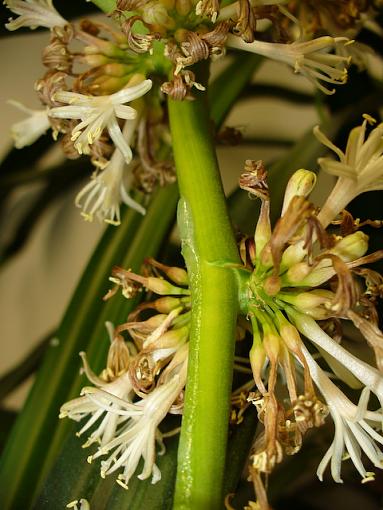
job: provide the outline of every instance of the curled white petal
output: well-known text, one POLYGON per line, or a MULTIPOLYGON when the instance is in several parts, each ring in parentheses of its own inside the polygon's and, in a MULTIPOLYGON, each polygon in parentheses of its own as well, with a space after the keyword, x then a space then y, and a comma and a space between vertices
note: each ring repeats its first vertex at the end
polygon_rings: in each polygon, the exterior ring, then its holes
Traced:
POLYGON ((376 395, 381 403, 383 403, 383 377, 378 370, 353 355, 336 342, 322 330, 315 320, 308 316, 289 308, 288 313, 300 332, 316 345, 327 352, 341 363, 358 379, 376 395))
MULTIPOLYGON (((99 443, 103 445, 109 442, 114 436, 118 426, 127 418, 118 414, 120 407, 115 401, 109 402, 107 406, 100 405, 97 401, 92 400, 86 392, 83 396, 72 400, 64 404, 60 410, 60 418, 68 417, 78 422, 89 415, 91 415, 77 434, 78 436, 82 435, 99 421, 98 427, 92 432, 84 446, 88 446, 93 443, 99 443)), ((130 402, 133 394, 131 381, 128 373, 123 374, 112 382, 108 383, 100 379, 94 374, 90 370, 86 363, 84 354, 83 353, 84 366, 88 375, 93 381, 97 383, 98 388, 92 388, 99 392, 104 392, 108 395, 112 395, 124 402, 130 402)))
POLYGON ((101 473, 103 477, 123 468, 123 472, 118 476, 118 482, 126 489, 130 479, 136 470, 142 457, 144 461, 143 469, 138 478, 143 480, 152 475, 152 483, 158 482, 162 476, 155 462, 156 453, 155 448, 156 440, 160 439, 160 434, 157 428, 168 412, 171 406, 185 385, 186 375, 186 361, 171 379, 151 392, 147 397, 134 404, 137 412, 127 410, 128 421, 119 429, 119 433, 108 443, 102 446, 92 458, 93 459, 109 454, 108 458, 101 463, 101 473))
POLYGON ((14 142, 15 147, 19 149, 32 144, 51 127, 48 115, 48 109, 39 110, 35 110, 26 107, 18 101, 10 100, 8 102, 22 111, 28 114, 27 118, 21 121, 14 123, 11 127, 11 132, 14 142))
POLYGON ((72 139, 76 148, 80 154, 88 154, 90 150, 89 146, 100 137, 105 128, 108 132, 115 145, 123 155, 126 163, 130 163, 132 159, 132 153, 130 148, 118 125, 117 118, 124 119, 128 121, 137 118, 137 113, 135 109, 125 104, 141 97, 149 91, 152 85, 152 80, 144 80, 135 85, 129 86, 111 95, 101 96, 91 96, 65 91, 58 91, 55 95, 55 100, 67 104, 66 106, 62 106, 50 109, 49 114, 52 118, 71 119, 76 119, 81 121, 72 131, 72 139))
POLYGON ((369 116, 365 116, 363 123, 352 130, 349 135, 345 152, 342 151, 331 142, 320 130, 318 126, 314 128, 314 133, 318 140, 338 155, 339 162, 329 157, 319 158, 318 162, 324 171, 338 177, 336 184, 319 213, 318 218, 325 227, 358 195, 367 191, 383 189, 383 122, 375 127, 366 139, 366 127, 368 122, 374 122, 369 116))
POLYGON ((9 22, 5 25, 8 30, 13 31, 23 27, 29 27, 30 29, 34 29, 38 27, 53 28, 59 26, 65 26, 67 22, 56 10, 53 5, 51 0, 5 0, 4 3, 11 11, 20 17, 14 19, 10 18, 9 22))
POLYGON ((90 506, 88 501, 86 499, 82 498, 79 500, 75 500, 67 504, 66 507, 74 510, 90 510, 90 506))
POLYGON ((327 94, 335 93, 334 89, 327 88, 326 84, 344 84, 347 80, 347 67, 350 61, 348 57, 330 54, 326 53, 333 49, 339 44, 343 44, 349 40, 343 37, 335 37, 325 36, 314 39, 310 41, 289 43, 289 44, 272 43, 257 40, 251 43, 245 43, 241 37, 229 34, 227 40, 227 45, 230 47, 251 52, 288 64, 293 68, 295 72, 302 74, 312 82, 323 92, 327 94))
POLYGON ((315 361, 307 349, 303 347, 303 352, 310 370, 311 375, 325 399, 334 422, 335 432, 333 442, 320 463, 317 470, 318 476, 321 481, 325 470, 330 462, 332 478, 337 482, 341 484, 341 464, 346 451, 362 478, 362 482, 373 479, 373 473, 366 471, 361 456, 362 451, 376 468, 383 469, 383 453, 378 445, 383 445, 383 437, 367 423, 370 421, 381 424, 382 412, 372 412, 367 409, 370 392, 368 388, 364 389, 361 394, 358 406, 354 405, 330 379, 315 361))
MULTIPOLYGON (((125 162, 124 154, 120 150, 116 149, 113 154, 111 159, 105 168, 100 172, 92 177, 90 181, 79 193, 76 198, 75 202, 78 207, 82 208, 82 214, 86 220, 92 221, 95 216, 100 220, 113 225, 120 225, 120 204, 124 203, 141 214, 145 214, 145 209, 129 195, 125 187, 125 182, 126 173, 129 169, 125 162)), ((129 143, 133 136, 136 125, 136 121, 126 121, 121 137, 129 148, 129 143)))

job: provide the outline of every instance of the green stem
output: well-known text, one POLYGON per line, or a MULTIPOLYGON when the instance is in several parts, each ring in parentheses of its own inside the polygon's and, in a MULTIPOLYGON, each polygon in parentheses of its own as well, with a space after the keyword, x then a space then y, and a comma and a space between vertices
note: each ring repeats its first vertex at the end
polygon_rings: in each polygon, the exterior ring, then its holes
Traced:
POLYGON ((210 129, 207 105, 203 96, 199 96, 193 101, 178 102, 169 100, 169 115, 178 180, 181 196, 179 207, 179 220, 183 242, 183 252, 190 275, 193 307, 190 341, 189 367, 182 430, 180 440, 174 509, 222 509, 223 486, 232 376, 232 370, 237 310, 237 287, 235 277, 229 266, 240 262, 228 215, 210 129))

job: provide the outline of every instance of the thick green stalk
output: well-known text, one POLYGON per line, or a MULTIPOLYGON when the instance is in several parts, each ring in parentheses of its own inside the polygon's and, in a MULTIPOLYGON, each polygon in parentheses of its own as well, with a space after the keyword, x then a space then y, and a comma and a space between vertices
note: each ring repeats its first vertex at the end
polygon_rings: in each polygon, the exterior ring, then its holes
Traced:
POLYGON ((237 250, 228 215, 210 129, 207 104, 201 95, 189 103, 169 100, 169 115, 178 180, 181 196, 179 207, 179 220, 183 242, 182 248, 190 276, 193 302, 188 378, 181 436, 180 440, 174 509, 184 509, 213 510, 222 508, 224 471, 228 426, 237 305, 237 287, 235 277, 229 266, 239 263, 237 250))

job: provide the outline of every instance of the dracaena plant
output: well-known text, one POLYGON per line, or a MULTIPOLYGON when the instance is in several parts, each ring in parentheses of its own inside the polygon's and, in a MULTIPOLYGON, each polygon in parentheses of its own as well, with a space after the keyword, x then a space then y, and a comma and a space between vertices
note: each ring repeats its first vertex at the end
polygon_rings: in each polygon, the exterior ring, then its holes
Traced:
MULTIPOLYGON (((316 470, 321 481, 329 465, 333 481, 341 483, 344 460, 350 459, 363 482, 373 481, 375 469, 382 469, 383 339, 376 306, 383 295, 383 277, 369 265, 383 259, 383 250, 369 251, 369 238, 363 227, 381 227, 380 218, 356 218, 345 210, 357 195, 383 188, 383 126, 372 115, 380 105, 363 97, 331 114, 325 109, 326 99, 346 87, 349 65, 366 66, 371 49, 358 39, 363 29, 381 37, 379 1, 295 1, 138 0, 94 1, 110 18, 68 22, 49 0, 5 0, 14 17, 6 24, 7 29, 46 27, 51 35, 42 57, 47 73, 34 85, 43 107, 35 111, 13 100, 29 117, 11 127, 17 149, 31 144, 49 129, 69 159, 88 157, 95 170, 74 200, 85 220, 110 224, 57 333, 61 344, 57 354, 47 353, 28 401, 15 426, 3 456, 0 477, 3 508, 58 508, 62 492, 75 496, 65 501, 69 508, 150 508, 199 509, 239 508, 234 497, 242 471, 254 487, 254 495, 245 508, 271 509, 267 492, 267 477, 290 455, 299 463, 299 453, 306 437, 332 420, 335 432, 316 470), (215 154, 215 139, 225 116, 263 58, 284 63, 314 86, 321 114, 330 118, 324 127, 316 126, 283 161, 271 165, 248 159, 238 182, 242 192, 231 202, 233 218, 240 223, 253 203, 251 235, 234 235, 215 154), (49 485, 58 473, 52 468, 65 438, 74 432, 68 419, 79 422, 76 433, 89 453, 83 458, 85 473, 99 471, 100 482, 89 481, 51 493, 49 485), (181 267, 154 259, 170 226, 179 192, 177 220, 185 265, 181 267), (321 204, 310 201, 318 168, 338 179, 321 204), (230 53, 232 61, 214 83, 209 81, 209 63, 230 53), (350 351, 348 339, 358 331, 375 358, 350 351), (154 504, 149 486, 135 498, 134 492, 146 480, 166 488, 154 504), (349 133, 340 147, 332 138, 340 126, 349 133), (238 439, 242 453, 232 465, 227 460, 238 439), (167 451, 168 439, 179 435, 178 450, 167 451), (78 379, 77 350, 80 354, 86 381, 78 379), (241 423, 253 423, 241 442, 241 423), (356 128, 350 125, 350 110, 358 116, 356 128), (56 370, 49 386, 44 385, 51 369, 56 370), (256 411, 258 426, 249 419, 252 409, 256 411), (102 290, 107 304, 96 304, 102 290), (102 479, 118 482, 112 490, 102 479), (107 293, 108 277, 113 286, 107 293)), ((65 447, 58 462, 69 453, 65 447)))

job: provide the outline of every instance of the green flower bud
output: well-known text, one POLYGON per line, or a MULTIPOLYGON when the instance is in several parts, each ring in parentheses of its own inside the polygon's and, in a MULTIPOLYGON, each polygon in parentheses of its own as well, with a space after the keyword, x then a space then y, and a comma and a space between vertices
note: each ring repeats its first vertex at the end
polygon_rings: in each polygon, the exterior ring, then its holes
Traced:
POLYGON ((310 194, 314 187, 316 183, 316 176, 313 172, 303 169, 298 169, 292 176, 289 180, 285 192, 283 206, 281 215, 283 216, 287 209, 292 198, 297 195, 306 197, 310 194))
POLYGON ((165 280, 161 278, 153 277, 143 278, 143 285, 149 290, 161 295, 189 295, 190 293, 189 289, 184 289, 180 287, 175 286, 165 280))
POLYGON ((367 252, 368 246, 368 236, 360 231, 358 231, 343 238, 329 251, 334 254, 338 256, 346 262, 350 262, 358 258, 363 256, 367 252))
POLYGON ((189 326, 185 326, 175 329, 171 329, 167 331, 156 340, 155 344, 154 342, 155 349, 165 349, 174 348, 179 346, 186 342, 189 336, 189 332, 190 330, 189 326))
POLYGON ((153 304, 154 307, 158 312, 166 314, 179 307, 183 305, 181 299, 169 296, 165 296, 167 297, 160 298, 154 301, 153 304))
POLYGON ((308 311, 315 308, 320 307, 331 304, 334 298, 334 293, 330 291, 323 289, 317 289, 312 291, 306 292, 302 292, 298 294, 279 294, 280 299, 293 305, 297 308, 303 311, 308 311))

